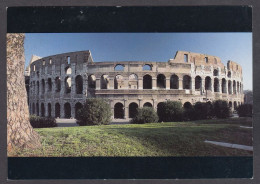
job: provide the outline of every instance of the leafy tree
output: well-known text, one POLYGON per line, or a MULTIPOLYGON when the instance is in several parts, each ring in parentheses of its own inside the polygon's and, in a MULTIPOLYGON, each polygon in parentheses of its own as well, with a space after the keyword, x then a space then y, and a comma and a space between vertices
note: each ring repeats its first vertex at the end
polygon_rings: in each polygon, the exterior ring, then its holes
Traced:
POLYGON ((230 111, 227 101, 223 100, 217 100, 213 102, 213 108, 214 116, 216 116, 218 118, 228 118, 230 115, 230 111))
POLYGON ((240 105, 237 109, 237 110, 239 117, 252 117, 252 104, 244 104, 240 105))
POLYGON ((182 103, 177 101, 166 101, 168 102, 164 102, 161 106, 158 113, 160 121, 168 122, 177 121, 181 121, 183 118, 183 110, 182 103))
POLYGON ((157 123, 159 118, 158 117, 157 113, 156 113, 152 107, 145 107, 141 108, 138 108, 137 110, 137 114, 131 121, 131 123, 136 124, 154 123, 157 123))

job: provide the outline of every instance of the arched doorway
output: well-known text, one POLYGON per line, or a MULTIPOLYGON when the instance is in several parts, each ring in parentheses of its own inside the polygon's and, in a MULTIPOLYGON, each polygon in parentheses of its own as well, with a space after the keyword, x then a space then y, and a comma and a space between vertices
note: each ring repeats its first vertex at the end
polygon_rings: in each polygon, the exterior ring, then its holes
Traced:
POLYGON ((81 75, 79 75, 75 78, 76 88, 76 94, 83 94, 83 79, 81 75))
POLYGON ((196 76, 195 79, 195 88, 196 90, 200 90, 202 86, 202 80, 200 76, 196 76))
POLYGON ((133 102, 129 104, 129 118, 134 118, 137 114, 137 112, 138 104, 133 102))
POLYGON ((60 118, 60 105, 61 104, 57 103, 55 105, 55 118, 58 118, 56 117, 60 118))
POLYGON ((227 93, 226 83, 226 79, 224 77, 222 80, 222 93, 227 93))
POLYGON ((149 102, 145 102, 147 103, 144 103, 143 107, 152 107, 152 104, 149 102))
POLYGON ((179 79, 177 75, 172 75, 170 79, 170 89, 179 89, 179 79))
POLYGON ((78 101, 75 105, 75 116, 77 119, 78 115, 79 110, 83 108, 83 105, 79 102, 78 101))
POLYGON ((212 83, 211 85, 211 79, 208 75, 205 79, 205 90, 212 90, 211 87, 212 83))
POLYGON ((114 89, 119 89, 123 88, 124 84, 124 79, 122 75, 116 75, 116 77, 114 79, 114 89))
POLYGON ((51 107, 51 103, 48 103, 48 117, 51 117, 51 111, 52 111, 51 107))
POLYGON ((88 88, 95 89, 96 87, 96 77, 93 75, 89 75, 88 78, 88 88))
POLYGON ((45 115, 45 108, 44 103, 41 103, 41 116, 44 117, 45 115))
POLYGON ((124 119, 124 108, 122 103, 119 102, 115 104, 114 107, 114 118, 117 119, 124 119))
POLYGON ((220 79, 216 78, 214 80, 214 92, 219 92, 219 80, 220 79))
POLYGON ((101 83, 100 87, 101 85, 101 89, 108 89, 108 84, 109 80, 108 79, 108 75, 102 75, 101 78, 100 83, 101 83))
POLYGON ((143 89, 152 89, 152 77, 151 76, 147 74, 148 75, 143 76, 143 89))
POLYGON ((59 77, 56 77, 55 80, 55 90, 56 92, 60 92, 61 88, 61 81, 59 77))
POLYGON ((186 109, 191 109, 192 108, 192 104, 189 102, 185 102, 183 106, 185 110, 186 109))
POLYGON ((187 75, 186 74, 183 78, 183 89, 191 89, 191 77, 187 75))
POLYGON ((71 118, 71 107, 70 103, 65 103, 64 106, 64 114, 65 118, 71 118))
POLYGON ((164 75, 163 74, 159 74, 157 77, 157 88, 165 89, 166 87, 166 79, 164 75))
POLYGON ((39 103, 36 103, 36 108, 37 116, 39 116, 39 103))

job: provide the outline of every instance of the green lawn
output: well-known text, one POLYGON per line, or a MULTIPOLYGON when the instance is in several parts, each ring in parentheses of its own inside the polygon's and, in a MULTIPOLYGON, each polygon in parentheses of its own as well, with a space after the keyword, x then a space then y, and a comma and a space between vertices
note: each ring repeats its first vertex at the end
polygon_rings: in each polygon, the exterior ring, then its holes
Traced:
POLYGON ((226 120, 214 120, 187 122, 181 122, 157 123, 137 125, 138 124, 116 125, 88 126, 76 127, 34 129, 41 135, 43 148, 38 150, 30 151, 23 151, 13 156, 66 157, 91 156, 247 156, 251 156, 252 152, 229 148, 222 147, 204 143, 204 140, 219 141, 247 145, 252 145, 252 129, 239 128, 240 125, 247 126, 251 126, 252 122, 251 118, 237 118, 226 120))

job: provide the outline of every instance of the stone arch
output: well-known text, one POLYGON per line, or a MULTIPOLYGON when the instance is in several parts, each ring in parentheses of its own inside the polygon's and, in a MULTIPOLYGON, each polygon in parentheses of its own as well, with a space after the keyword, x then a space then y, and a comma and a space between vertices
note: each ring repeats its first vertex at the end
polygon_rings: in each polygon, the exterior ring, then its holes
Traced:
POLYGON ((83 108, 83 105, 79 102, 78 101, 75 105, 75 116, 77 119, 78 115, 79 110, 83 108))
POLYGON ((196 90, 200 90, 202 87, 202 80, 200 76, 196 76, 195 79, 195 88, 196 90))
POLYGON ((55 118, 60 117, 60 105, 61 104, 57 103, 55 105, 55 118))
POLYGON ((143 76, 143 89, 152 89, 152 79, 151 75, 147 74, 143 76))
POLYGON ((205 90, 213 90, 211 89, 212 83, 211 78, 208 76, 205 78, 205 90))
POLYGON ((170 89, 179 89, 179 77, 178 76, 174 74, 174 75, 171 76, 170 81, 170 89))
POLYGON ((128 83, 129 89, 138 89, 138 76, 135 74, 131 74, 130 76, 129 74, 129 79, 128 83))
POLYGON ((32 114, 35 114, 35 104, 33 102, 32 107, 32 114))
POLYGON ((124 119, 124 107, 122 103, 119 102, 115 104, 114 107, 114 118, 117 119, 124 119))
POLYGON ((43 79, 41 80, 42 90, 42 94, 46 93, 45 92, 45 80, 43 79))
POLYGON ((236 82, 237 81, 233 80, 233 94, 236 94, 236 82))
POLYGON ((232 83, 229 79, 228 84, 228 94, 232 94, 232 83))
POLYGON ((189 102, 185 102, 183 105, 184 109, 191 109, 192 108, 192 104, 189 102))
POLYGON ((105 75, 105 74, 101 76, 100 85, 101 89, 108 89, 108 84, 109 82, 108 75, 105 75))
POLYGON ((122 75, 116 75, 114 79, 114 89, 122 89, 124 86, 124 79, 122 75))
POLYGON ((64 104, 64 114, 65 118, 71 118, 71 107, 70 102, 69 104, 68 102, 64 104))
POLYGON ((71 68, 69 66, 65 68, 65 73, 66 75, 70 75, 72 72, 71 68))
POLYGON ((45 115, 45 108, 44 103, 41 103, 41 116, 44 117, 45 115))
POLYGON ((93 75, 89 75, 88 78, 88 88, 90 88, 95 89, 96 87, 96 77, 93 75))
POLYGON ((124 65, 120 64, 117 64, 114 68, 115 71, 124 71, 124 65))
POLYGON ((75 79, 76 94, 83 94, 83 77, 81 75, 77 75, 75 79))
POLYGON ((51 108, 51 103, 48 103, 48 117, 51 117, 52 107, 51 108))
POLYGON ((56 92, 60 92, 61 88, 61 81, 60 77, 56 77, 55 80, 55 90, 56 92))
POLYGON ((189 75, 185 75, 183 78, 183 89, 191 89, 191 84, 192 86, 191 81, 191 77, 189 75))
POLYGON ((133 102, 129 104, 129 118, 134 118, 137 114, 137 112, 138 104, 134 102, 133 102))
POLYGON ((219 79, 218 78, 214 78, 214 92, 219 92, 219 79))
POLYGON ((153 107, 153 105, 149 102, 145 102, 147 103, 144 103, 143 107, 153 107))
POLYGON ((48 83, 48 91, 51 92, 52 90, 52 82, 51 78, 48 78, 47 85, 48 83))
POLYGON ((228 71, 228 75, 227 73, 228 78, 231 78, 231 71, 228 71))
POLYGON ((222 93, 227 93, 227 90, 226 85, 227 87, 226 83, 226 79, 224 78, 222 78, 222 93))
POLYGON ((160 74, 158 75, 157 76, 157 88, 160 88, 165 89, 166 87, 166 79, 165 75, 161 74, 160 74))
POLYGON ((213 72, 213 76, 219 76, 219 71, 216 69, 214 69, 213 72))
POLYGON ((234 101, 234 110, 238 109, 237 108, 237 103, 238 102, 234 101))
POLYGON ((232 108, 232 101, 229 101, 229 108, 232 108))
POLYGON ((36 106, 36 111, 38 117, 39 115, 39 103, 37 101, 36 106))
POLYGON ((143 70, 145 71, 149 70, 147 71, 152 71, 152 65, 148 64, 144 64, 146 65, 143 65, 143 70))
POLYGON ((70 93, 71 91, 71 77, 66 77, 65 80, 65 93, 70 93))

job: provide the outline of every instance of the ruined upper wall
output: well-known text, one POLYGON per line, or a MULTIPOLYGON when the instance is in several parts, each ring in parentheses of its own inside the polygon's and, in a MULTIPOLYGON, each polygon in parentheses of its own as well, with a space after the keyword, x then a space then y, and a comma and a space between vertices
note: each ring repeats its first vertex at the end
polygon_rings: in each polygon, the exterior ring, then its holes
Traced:
POLYGON ((214 66, 221 67, 219 68, 224 69, 225 65, 222 63, 220 58, 218 57, 205 54, 196 53, 184 51, 177 51, 175 56, 174 59, 170 59, 169 62, 170 63, 194 63, 197 67, 197 65, 214 66))
POLYGON ((242 74, 242 69, 241 65, 240 65, 237 63, 233 61, 231 61, 229 60, 227 64, 228 71, 229 70, 230 70, 237 73, 237 72, 241 74, 242 74))

